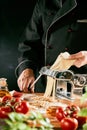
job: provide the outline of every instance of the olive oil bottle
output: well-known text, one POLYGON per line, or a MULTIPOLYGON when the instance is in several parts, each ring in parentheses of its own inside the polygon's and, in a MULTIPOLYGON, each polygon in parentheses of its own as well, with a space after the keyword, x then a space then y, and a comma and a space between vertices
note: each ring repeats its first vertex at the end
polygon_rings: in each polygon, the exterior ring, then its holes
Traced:
POLYGON ((5 95, 10 95, 10 93, 8 89, 7 79, 5 78, 0 78, 0 97, 7 96, 5 95))

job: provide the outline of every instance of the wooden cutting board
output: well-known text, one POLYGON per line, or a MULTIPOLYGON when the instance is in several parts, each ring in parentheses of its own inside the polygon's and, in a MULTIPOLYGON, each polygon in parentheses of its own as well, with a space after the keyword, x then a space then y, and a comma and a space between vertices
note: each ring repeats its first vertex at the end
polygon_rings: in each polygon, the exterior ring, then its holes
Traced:
POLYGON ((60 122, 58 121, 54 115, 48 114, 47 114, 46 110, 47 112, 47 108, 51 106, 52 107, 63 106, 64 107, 68 105, 75 104, 79 106, 80 102, 80 97, 75 95, 74 98, 75 96, 75 100, 71 101, 72 100, 63 99, 59 99, 59 98, 54 101, 52 101, 52 97, 46 98, 47 99, 43 98, 43 93, 35 93, 33 94, 25 94, 24 93, 23 98, 29 102, 31 108, 31 112, 33 110, 34 111, 38 111, 42 113, 43 115, 43 116, 47 117, 50 121, 54 128, 54 129, 59 130, 61 130, 60 126, 60 122))

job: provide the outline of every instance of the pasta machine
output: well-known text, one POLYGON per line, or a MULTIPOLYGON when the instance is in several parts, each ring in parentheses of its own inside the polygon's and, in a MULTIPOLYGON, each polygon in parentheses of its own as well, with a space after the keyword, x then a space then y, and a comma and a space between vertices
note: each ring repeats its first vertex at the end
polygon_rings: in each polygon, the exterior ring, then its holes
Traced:
POLYGON ((56 97, 61 97, 66 98, 71 100, 75 98, 71 95, 76 94, 81 96, 83 92, 83 88, 87 85, 87 75, 85 74, 75 74, 70 70, 59 71, 55 70, 51 70, 50 67, 46 66, 44 68, 43 66, 39 72, 39 74, 40 74, 32 85, 34 85, 39 79, 42 75, 50 76, 51 77, 56 80, 56 93, 55 91, 56 97), (68 92, 68 87, 70 87, 70 89, 68 92))

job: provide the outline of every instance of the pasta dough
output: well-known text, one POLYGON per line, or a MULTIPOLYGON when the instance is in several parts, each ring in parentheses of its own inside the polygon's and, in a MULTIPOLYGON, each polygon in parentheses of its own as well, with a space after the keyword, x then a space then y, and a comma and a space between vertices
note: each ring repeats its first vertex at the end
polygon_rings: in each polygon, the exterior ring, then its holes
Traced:
MULTIPOLYGON (((63 52, 65 53, 60 53, 60 55, 59 55, 54 63, 50 68, 51 70, 60 71, 68 70, 73 64, 75 61, 76 60, 70 60, 67 58, 71 55, 67 52, 63 52)), ((51 93, 54 99, 55 96, 55 92, 56 80, 51 77, 47 76, 47 82, 46 89, 44 95, 46 97, 51 96, 51 93)))

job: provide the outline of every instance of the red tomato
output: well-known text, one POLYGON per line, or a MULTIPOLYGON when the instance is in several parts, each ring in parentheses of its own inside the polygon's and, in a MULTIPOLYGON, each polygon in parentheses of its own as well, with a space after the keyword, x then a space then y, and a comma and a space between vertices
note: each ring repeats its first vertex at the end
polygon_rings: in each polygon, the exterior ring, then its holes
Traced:
POLYGON ((78 124, 80 128, 83 124, 85 124, 87 120, 87 117, 85 116, 78 116, 76 119, 78 120, 78 124))
POLYGON ((6 104, 7 102, 11 101, 12 97, 13 96, 7 95, 3 97, 2 98, 2 103, 6 104))
POLYGON ((0 118, 8 118, 8 113, 12 112, 13 111, 11 107, 9 106, 3 106, 1 107, 0 108, 0 118))
POLYGON ((8 118, 8 113, 2 110, 0 110, 0 118, 8 118))
POLYGON ((29 105, 27 101, 22 101, 20 102, 16 104, 15 104, 14 108, 16 112, 26 114, 29 110, 29 105))
POLYGON ((63 118, 60 123, 61 128, 63 129, 61 130, 76 130, 78 127, 78 123, 77 119, 69 117, 65 117, 67 118, 63 118))
POLYGON ((76 117, 78 112, 80 111, 80 108, 76 105, 70 105, 72 106, 67 106, 65 110, 67 114, 67 116, 72 117, 76 117))
POLYGON ((67 117, 66 116, 62 107, 58 106, 60 107, 57 107, 56 112, 56 117, 60 122, 63 118, 67 117))
POLYGON ((21 99, 19 97, 15 98, 13 97, 10 103, 12 104, 10 105, 15 105, 15 103, 17 103, 21 102, 21 99))
POLYGON ((13 97, 20 97, 24 94, 23 93, 15 91, 13 93, 13 97))
POLYGON ((13 109, 9 106, 2 106, 1 108, 0 106, 0 110, 3 111, 7 112, 8 113, 13 111, 13 109))

